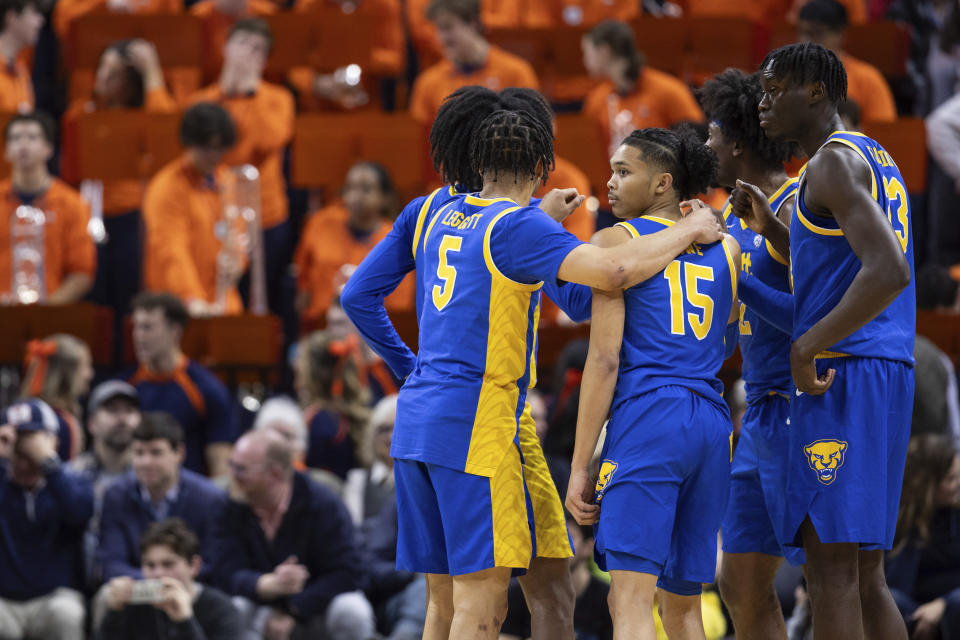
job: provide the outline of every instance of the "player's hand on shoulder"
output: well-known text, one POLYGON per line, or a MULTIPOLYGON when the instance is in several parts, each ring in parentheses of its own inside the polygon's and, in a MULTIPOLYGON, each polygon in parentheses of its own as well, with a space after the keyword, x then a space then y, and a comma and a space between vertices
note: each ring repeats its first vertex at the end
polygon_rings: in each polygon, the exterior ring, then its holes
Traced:
POLYGON ((575 211, 585 200, 586 196, 579 194, 575 188, 568 188, 566 189, 552 189, 541 201, 539 207, 553 219, 559 223, 575 211))
POLYGON ((710 209, 720 224, 723 231, 726 232, 727 228, 722 212, 712 207, 698 198, 695 198, 680 202, 681 213, 685 216, 699 209, 710 209))
POLYGON ((732 213, 744 221, 751 230, 762 235, 767 231, 769 227, 776 219, 765 194, 756 186, 737 179, 737 186, 731 193, 730 200, 732 213))
POLYGON ((694 208, 677 224, 686 225, 693 230, 694 234, 693 242, 705 245, 717 242, 722 238, 724 230, 712 208, 707 206, 694 208))
POLYGON ((590 525, 599 521, 600 508, 597 504, 592 504, 593 486, 590 482, 586 470, 575 470, 571 474, 566 495, 565 506, 579 525, 590 525))

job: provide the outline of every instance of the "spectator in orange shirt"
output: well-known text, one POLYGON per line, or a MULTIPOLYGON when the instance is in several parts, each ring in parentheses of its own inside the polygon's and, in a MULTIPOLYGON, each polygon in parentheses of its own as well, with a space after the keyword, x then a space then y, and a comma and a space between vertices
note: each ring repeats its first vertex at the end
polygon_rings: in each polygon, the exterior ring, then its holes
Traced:
MULTIPOLYGON (((332 300, 338 293, 335 282, 343 283, 349 274, 342 271, 344 267, 358 265, 368 253, 392 228, 391 219, 397 212, 397 195, 389 173, 378 163, 362 162, 353 166, 348 172, 343 190, 342 200, 312 214, 305 224, 294 258, 298 273, 298 308, 301 312, 301 319, 314 324, 324 317, 332 300)), ((410 310, 413 306, 413 280, 409 275, 386 300, 386 308, 393 310, 410 310)))
POLYGON ((16 295, 12 288, 13 266, 11 223, 18 207, 29 206, 43 212, 42 240, 43 248, 40 302, 48 304, 67 304, 80 301, 92 287, 96 265, 95 247, 88 233, 89 207, 79 194, 64 182, 50 175, 46 164, 53 154, 54 124, 46 114, 33 113, 15 115, 5 127, 6 159, 12 166, 11 177, 0 182, 0 299, 7 303, 32 302, 39 301, 32 295, 16 295))
POLYGON ((859 105, 863 122, 890 122, 896 120, 897 114, 891 90, 884 77, 877 68, 846 53, 843 48, 848 22, 847 8, 835 0, 811 0, 799 10, 797 25, 797 41, 818 43, 834 51, 843 63, 847 73, 847 97, 859 105))
MULTIPOLYGON (((328 15, 341 24, 343 20, 337 14, 348 15, 358 22, 351 26, 369 31, 371 49, 368 63, 360 68, 359 84, 343 67, 335 73, 322 73, 308 66, 292 68, 288 76, 290 83, 299 94, 301 105, 305 108, 320 108, 332 105, 349 110, 377 101, 376 96, 371 100, 371 92, 380 92, 379 102, 390 111, 393 107, 394 79, 405 71, 406 49, 400 0, 297 0, 294 10, 303 13, 316 15, 322 22, 328 15)), ((339 36, 345 41, 355 36, 349 29, 339 36)), ((339 46, 337 42, 324 44, 324 50, 339 46)))
POLYGON ((238 20, 276 14, 280 8, 270 0, 201 0, 190 7, 189 12, 202 21, 204 55, 202 65, 204 83, 209 83, 216 79, 223 63, 223 52, 230 32, 238 20))
POLYGON ((273 39, 269 26, 262 19, 244 19, 238 21, 231 30, 224 49, 224 62, 219 81, 196 94, 193 101, 207 101, 220 104, 229 112, 236 127, 236 145, 224 158, 226 165, 235 166, 249 163, 257 168, 260 176, 261 214, 266 273, 266 288, 271 310, 281 315, 280 294, 285 273, 289 264, 293 241, 288 222, 288 204, 282 167, 284 150, 292 138, 294 121, 294 100, 287 88, 262 81, 264 70, 273 39))
POLYGON ((54 29, 62 44, 67 42, 71 25, 77 19, 89 13, 104 13, 108 12, 146 14, 169 13, 179 13, 183 11, 183 0, 57 0, 54 9, 52 21, 54 29))
POLYGON ((185 112, 181 125, 180 138, 185 154, 159 171, 148 184, 143 205, 145 240, 144 277, 147 290, 169 291, 184 301, 191 315, 198 316, 242 312, 242 304, 236 285, 243 267, 226 258, 222 242, 228 232, 222 219, 222 204, 217 182, 226 169, 222 163, 225 155, 236 142, 236 131, 229 113, 221 106, 211 103, 197 103, 185 112))
MULTIPOLYGON (((73 184, 80 183, 76 134, 77 121, 83 114, 102 109, 137 109, 152 113, 170 113, 176 111, 176 104, 166 89, 157 53, 153 44, 143 40, 121 40, 108 45, 101 56, 96 73, 93 94, 89 99, 77 100, 70 106, 63 118, 61 168, 64 179, 73 184)), ((102 211, 107 241, 97 246, 97 274, 91 297, 94 302, 114 308, 119 330, 122 318, 129 310, 129 303, 140 289, 143 251, 140 208, 146 184, 142 179, 104 181, 102 211)))
POLYGON ((653 127, 666 128, 675 123, 685 121, 703 121, 703 115, 690 89, 677 78, 647 66, 643 53, 637 49, 633 31, 625 22, 605 21, 595 27, 582 40, 585 67, 591 75, 603 79, 602 83, 587 95, 582 113, 597 122, 612 155, 623 139, 635 129, 653 127))
POLYGON ((36 45, 40 31, 44 22, 44 18, 38 7, 37 0, 0 0, 0 13, 3 23, 0 32, 0 111, 25 113, 34 110, 34 94, 30 70, 19 56, 24 49, 36 45))
POLYGON ((459 87, 470 85, 481 85, 496 91, 512 86, 538 89, 538 82, 533 68, 525 61, 489 43, 482 35, 479 0, 432 0, 427 9, 427 17, 435 26, 445 59, 422 72, 415 80, 411 94, 410 109, 411 115, 426 128, 431 125, 444 98, 459 87))

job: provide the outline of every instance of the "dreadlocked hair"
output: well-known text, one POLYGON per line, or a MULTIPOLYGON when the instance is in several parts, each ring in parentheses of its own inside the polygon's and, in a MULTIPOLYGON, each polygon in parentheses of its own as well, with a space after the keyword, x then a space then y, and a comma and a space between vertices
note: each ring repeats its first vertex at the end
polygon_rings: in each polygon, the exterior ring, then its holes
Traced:
POLYGON ((715 179, 718 161, 716 155, 709 147, 705 146, 693 128, 683 124, 672 131, 659 128, 647 128, 634 131, 621 143, 639 149, 645 162, 652 164, 671 174, 673 178, 672 184, 679 200, 685 200, 706 191, 715 179))
POLYGON ((487 117, 481 124, 471 147, 471 155, 474 171, 498 179, 501 172, 512 172, 516 183, 522 178, 536 180, 538 164, 542 167, 541 179, 545 181, 554 164, 553 134, 550 123, 544 123, 526 111, 510 111, 501 109, 487 117))
POLYGON ((768 69, 777 78, 788 78, 796 83, 805 84, 813 82, 822 82, 831 102, 836 104, 845 99, 847 94, 847 80, 845 68, 837 56, 830 50, 816 43, 808 42, 787 45, 774 50, 767 54, 761 65, 762 70, 768 69))
POLYGON ((552 131, 554 118, 554 113, 549 103, 543 95, 537 91, 529 88, 509 87, 499 93, 503 109, 510 111, 523 111, 528 113, 550 130, 552 131))
POLYGON ((789 143, 779 143, 771 141, 759 126, 758 107, 762 93, 757 74, 748 75, 737 69, 729 68, 706 82, 696 93, 708 118, 716 123, 726 138, 747 148, 769 166, 780 166, 794 155, 793 145, 789 143))
POLYGON ((482 86, 466 86, 458 89, 447 97, 439 109, 430 132, 430 153, 435 171, 440 174, 445 183, 456 185, 469 192, 478 191, 482 186, 480 177, 473 166, 469 151, 479 125, 489 115, 502 108, 500 95, 482 86))

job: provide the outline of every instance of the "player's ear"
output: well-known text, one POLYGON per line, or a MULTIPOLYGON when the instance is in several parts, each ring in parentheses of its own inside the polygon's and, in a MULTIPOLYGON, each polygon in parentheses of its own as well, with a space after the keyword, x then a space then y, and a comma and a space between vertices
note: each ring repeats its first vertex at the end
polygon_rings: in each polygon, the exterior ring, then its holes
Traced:
POLYGON ((827 94, 825 84, 821 81, 817 81, 810 84, 808 91, 808 99, 810 104, 814 104, 826 98, 827 94))
POLYGON ((739 142, 734 142, 731 151, 731 156, 739 158, 743 153, 743 148, 739 142))
POLYGON ((655 182, 655 193, 660 196, 672 188, 672 184, 673 176, 668 172, 664 172, 657 174, 655 182))

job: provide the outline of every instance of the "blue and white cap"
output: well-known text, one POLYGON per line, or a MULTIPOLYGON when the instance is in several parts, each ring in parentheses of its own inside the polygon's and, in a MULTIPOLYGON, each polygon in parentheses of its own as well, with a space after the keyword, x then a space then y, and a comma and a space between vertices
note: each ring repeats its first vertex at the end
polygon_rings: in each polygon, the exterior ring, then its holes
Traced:
POLYGON ((57 436, 59 429, 59 422, 53 409, 45 401, 35 398, 14 402, 3 411, 3 424, 13 426, 19 431, 46 431, 57 436))

